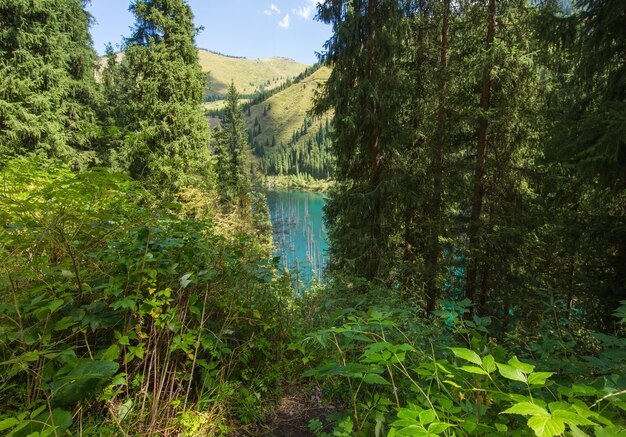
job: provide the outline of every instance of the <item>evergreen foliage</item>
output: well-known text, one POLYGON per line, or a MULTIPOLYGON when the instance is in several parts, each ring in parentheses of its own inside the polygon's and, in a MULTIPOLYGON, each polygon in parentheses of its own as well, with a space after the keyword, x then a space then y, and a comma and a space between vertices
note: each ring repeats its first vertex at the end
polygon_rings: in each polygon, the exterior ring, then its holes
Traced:
POLYGON ((334 109, 332 150, 336 160, 335 177, 337 182, 332 192, 327 211, 330 238, 333 242, 331 249, 331 259, 335 266, 371 280, 378 278, 391 260, 386 256, 391 243, 391 234, 396 230, 391 212, 394 194, 398 191, 392 189, 393 150, 387 148, 401 143, 405 130, 400 128, 402 96, 408 94, 398 60, 402 57, 398 40, 407 32, 402 20, 402 9, 400 3, 371 1, 344 4, 340 2, 325 2, 320 8, 320 18, 333 26, 334 34, 327 43, 325 59, 332 67, 332 72, 324 91, 317 103, 316 112, 321 114, 330 109, 334 109))
MULTIPOLYGON (((524 292, 528 304, 544 299, 543 290, 549 289, 573 305, 585 305, 591 319, 599 314, 610 315, 621 298, 618 267, 592 273, 604 285, 598 295, 613 292, 608 308, 601 309, 581 286, 575 293, 560 254, 570 252, 574 244, 568 234, 566 212, 573 199, 569 198, 556 218, 553 189, 561 183, 550 176, 567 164, 558 158, 551 169, 543 167, 551 154, 550 143, 564 150, 573 143, 566 136, 550 134, 555 109, 549 103, 560 95, 577 96, 558 84, 559 77, 568 77, 564 65, 548 64, 539 52, 541 31, 537 23, 547 24, 546 9, 516 1, 451 4, 447 2, 421 3, 363 1, 347 3, 327 1, 320 8, 320 18, 334 26, 334 34, 327 44, 326 60, 333 72, 317 105, 318 111, 334 110, 333 153, 337 158, 336 181, 328 207, 333 270, 404 290, 405 295, 432 313, 439 298, 470 298, 477 314, 498 317, 501 329, 508 330, 511 314, 528 308, 515 298, 524 292), (563 276, 546 274, 558 269, 563 276), (371 68, 374 59, 378 60, 376 69, 371 68)), ((573 261, 591 276, 591 265, 615 266, 620 254, 619 244, 607 243, 573 261)), ((593 228, 620 229, 614 219, 623 217, 619 197, 607 193, 604 197, 614 199, 608 217, 593 228)))
POLYGON ((138 0, 130 6, 136 18, 136 24, 132 35, 126 42, 123 72, 129 76, 124 81, 126 101, 123 108, 125 125, 122 144, 116 158, 122 167, 126 169, 133 178, 146 182, 160 192, 173 192, 190 182, 191 178, 198 183, 210 185, 213 172, 209 146, 209 129, 200 106, 204 88, 204 79, 198 60, 198 51, 194 44, 196 29, 193 24, 193 15, 189 6, 183 0, 138 0))
POLYGON ((79 0, 0 1, 0 432, 11 436, 130 435, 301 435, 305 426, 316 436, 622 436, 626 431, 626 190, 626 102, 625 61, 626 20, 622 0, 546 1, 501 0, 467 1, 325 0, 318 8, 319 18, 334 28, 322 59, 333 71, 314 106, 318 117, 297 118, 290 139, 276 134, 270 122, 280 107, 275 99, 242 108, 233 82, 220 126, 211 137, 202 107, 205 79, 199 66, 192 11, 184 0, 134 0, 130 6, 137 23, 119 55, 110 46, 98 72, 88 30, 90 18, 79 0), (254 191, 254 162, 279 185, 312 187, 313 178, 334 178, 327 210, 331 242, 331 269, 323 284, 300 296, 272 254, 270 213, 263 193, 254 191), (297 405, 288 419, 280 421, 284 406, 297 405), (244 112, 253 126, 246 133, 244 112))
POLYGON ((307 134, 307 130, 313 125, 312 117, 307 117, 299 130, 293 132, 291 142, 277 146, 275 136, 272 137, 272 143, 263 146, 252 136, 253 149, 260 158, 259 166, 265 175, 274 176, 288 175, 293 176, 306 175, 318 180, 328 179, 332 178, 333 159, 330 150, 330 130, 327 118, 325 128, 320 124, 317 132, 313 138, 310 138, 302 144, 299 139, 307 134))
POLYGON ((19 0, 7 0, 0 3, 0 107, 0 155, 5 156, 36 152, 51 157, 60 157, 73 160, 76 166, 81 167, 97 161, 93 142, 96 130, 94 109, 99 98, 94 75, 94 71, 97 59, 88 29, 91 19, 80 0, 54 0, 43 2, 31 2, 19 0))
POLYGON ((218 186, 224 198, 230 202, 235 201, 245 208, 247 202, 248 194, 251 190, 249 156, 250 152, 245 132, 242 109, 239 104, 239 96, 234 84, 232 82, 229 88, 224 116, 221 124, 216 130, 214 136, 215 144, 214 149, 217 162, 217 176, 218 186))

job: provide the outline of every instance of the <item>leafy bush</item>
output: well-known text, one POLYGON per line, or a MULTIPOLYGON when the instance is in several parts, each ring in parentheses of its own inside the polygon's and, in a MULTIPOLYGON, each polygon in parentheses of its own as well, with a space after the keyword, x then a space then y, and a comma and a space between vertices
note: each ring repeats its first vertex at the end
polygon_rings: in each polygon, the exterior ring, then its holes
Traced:
POLYGON ((273 278, 274 265, 254 235, 238 233, 228 239, 216 232, 210 217, 187 219, 178 217, 179 205, 159 206, 151 195, 127 177, 98 169, 76 175, 60 165, 19 159, 7 163, 3 169, 4 188, 0 194, 0 256, 3 272, 0 282, 3 292, 0 302, 0 428, 24 436, 36 430, 55 434, 71 427, 77 416, 71 412, 89 410, 91 417, 104 416, 115 427, 142 429, 149 433, 168 425, 183 428, 193 421, 187 412, 195 405, 208 412, 202 423, 213 431, 222 429, 242 411, 245 420, 260 420, 259 405, 249 403, 279 374, 271 369, 277 365, 289 322, 280 311, 289 295, 282 282, 273 278))
MULTIPOLYGON (((580 368, 575 379, 571 379, 572 371, 561 375, 518 358, 489 335, 489 319, 476 317, 466 320, 469 302, 459 302, 456 308, 437 311, 438 318, 427 323, 421 321, 407 309, 371 308, 364 310, 349 309, 336 314, 331 326, 311 333, 292 348, 301 351, 304 363, 317 363, 302 375, 323 382, 327 393, 339 403, 345 402, 345 413, 335 418, 336 426, 332 436, 357 435, 387 436, 444 435, 533 435, 546 437, 570 433, 575 436, 592 435, 622 435, 625 431, 624 413, 626 404, 623 399, 626 379, 622 370, 626 360, 611 350, 618 346, 623 351, 626 345, 624 338, 602 336, 604 343, 598 354, 569 364, 580 368), (592 372, 587 363, 594 363, 592 372)), ((321 436, 330 435, 323 432, 320 421, 311 422, 311 429, 321 436)))

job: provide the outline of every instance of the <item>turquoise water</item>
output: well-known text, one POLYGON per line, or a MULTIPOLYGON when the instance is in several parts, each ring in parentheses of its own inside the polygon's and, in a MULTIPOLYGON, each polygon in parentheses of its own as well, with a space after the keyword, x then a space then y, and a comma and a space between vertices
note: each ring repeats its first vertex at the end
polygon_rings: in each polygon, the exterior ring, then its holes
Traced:
POLYGON ((281 258, 281 265, 291 273, 300 290, 300 285, 305 289, 309 287, 314 279, 321 282, 323 272, 328 260, 327 253, 328 246, 327 233, 323 221, 323 208, 326 202, 324 195, 317 193, 298 191, 276 191, 267 193, 267 199, 273 227, 276 252, 281 258))

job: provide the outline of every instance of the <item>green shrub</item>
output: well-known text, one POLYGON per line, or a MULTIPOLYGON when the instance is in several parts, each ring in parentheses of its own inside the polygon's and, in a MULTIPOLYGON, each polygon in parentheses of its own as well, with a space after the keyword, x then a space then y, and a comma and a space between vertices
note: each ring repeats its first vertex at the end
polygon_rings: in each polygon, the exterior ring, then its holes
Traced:
POLYGON ((272 370, 280 360, 288 323, 281 309, 290 294, 281 281, 274 279, 274 265, 254 235, 240 233, 229 239, 217 234, 210 218, 189 220, 175 214, 182 208, 159 206, 148 192, 125 176, 98 169, 76 174, 57 164, 18 159, 7 163, 3 169, 4 188, 0 194, 0 258, 3 271, 0 282, 3 291, 0 306, 0 426, 16 435, 34 431, 33 420, 52 433, 84 424, 72 423, 86 411, 91 419, 99 416, 116 427, 150 433, 165 426, 181 426, 190 408, 200 406, 216 429, 225 428, 231 419, 260 421, 260 404, 249 401, 274 384, 278 372, 272 370), (230 396, 224 396, 226 386, 235 387, 230 396))

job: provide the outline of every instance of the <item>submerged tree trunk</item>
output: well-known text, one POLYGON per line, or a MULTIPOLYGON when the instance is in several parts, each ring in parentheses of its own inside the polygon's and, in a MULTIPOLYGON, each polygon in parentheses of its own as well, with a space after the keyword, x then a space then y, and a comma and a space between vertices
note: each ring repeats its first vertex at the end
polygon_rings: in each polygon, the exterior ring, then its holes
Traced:
MULTIPOLYGON (((473 180, 473 187, 470 222, 469 227, 469 263, 466 280, 466 297, 474 302, 476 296, 477 280, 481 240, 480 236, 481 218, 484 194, 484 180, 486 159, 488 144, 488 130, 489 126, 488 115, 490 104, 492 82, 491 78, 492 68, 492 60, 488 59, 483 72, 482 87, 480 105, 481 112, 477 136, 478 140, 477 154, 473 180)), ((488 0, 488 22, 486 44, 487 55, 490 57, 495 35, 496 0, 488 0)))
POLYGON ((440 81, 439 86, 439 95, 437 115, 437 128, 433 154, 432 165, 433 188, 431 206, 431 224, 429 228, 428 247, 426 255, 425 278, 425 290, 427 301, 426 311, 430 314, 435 308, 436 301, 440 293, 437 281, 441 248, 438 240, 442 231, 442 203, 443 169, 444 151, 446 140, 446 102, 448 87, 447 75, 448 59, 449 25, 450 0, 445 0, 442 20, 441 33, 440 63, 438 73, 440 81))

